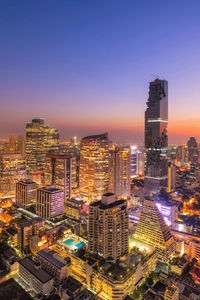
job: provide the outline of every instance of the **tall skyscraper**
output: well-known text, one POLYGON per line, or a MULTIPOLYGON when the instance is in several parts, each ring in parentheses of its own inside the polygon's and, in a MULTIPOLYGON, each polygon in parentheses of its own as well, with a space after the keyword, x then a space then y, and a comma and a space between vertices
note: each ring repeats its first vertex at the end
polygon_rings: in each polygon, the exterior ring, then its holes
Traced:
POLYGON ((76 157, 74 156, 68 155, 61 153, 57 153, 59 154, 51 154, 47 155, 45 162, 45 185, 53 185, 57 186, 55 187, 64 191, 64 200, 68 199, 72 197, 72 189, 77 187, 77 178, 76 161, 76 157))
POLYGON ((36 199, 37 189, 38 185, 34 182, 30 180, 26 179, 28 180, 22 180, 16 183, 16 205, 19 207, 27 209, 28 207, 32 206, 36 206, 36 199))
POLYGON ((119 148, 114 151, 113 152, 113 174, 111 174, 113 178, 113 191, 116 196, 116 197, 121 198, 121 197, 126 198, 130 198, 131 194, 131 153, 130 149, 126 148, 119 148))
POLYGON ((126 200, 118 200, 113 193, 108 193, 103 196, 101 200, 90 204, 89 209, 89 220, 88 243, 88 250, 90 254, 99 256, 104 259, 111 260, 115 261, 121 257, 128 254, 129 244, 129 236, 128 223, 129 225, 127 206, 126 200))
POLYGON ((190 137, 190 138, 187 143, 188 149, 188 161, 194 164, 194 163, 198 163, 199 159, 199 154, 198 145, 196 140, 195 137, 190 137))
POLYGON ((165 262, 169 260, 174 251, 174 241, 173 237, 160 212, 154 201, 155 200, 145 199, 137 226, 135 234, 136 238, 142 241, 151 245, 157 249, 158 255, 159 260, 165 262))
POLYGON ((81 199, 90 203, 101 199, 102 195, 108 190, 109 182, 109 145, 108 134, 106 133, 104 134, 84 137, 81 141, 80 160, 80 171, 79 176, 80 190, 81 199))
POLYGON ((63 215, 64 211, 64 196, 62 195, 65 193, 61 190, 54 187, 56 186, 46 186, 48 187, 44 187, 37 190, 37 204, 36 208, 37 214, 43 218, 50 220, 53 220, 58 217, 63 215))
POLYGON ((43 119, 33 119, 32 122, 26 124, 26 148, 27 170, 28 176, 32 179, 34 175, 38 175, 38 181, 40 181, 40 176, 43 176, 44 172, 45 159, 47 154, 52 151, 58 150, 59 142, 59 134, 58 130, 51 128, 49 125, 45 124, 43 119))
POLYGON ((157 194, 163 189, 167 189, 168 162, 168 137, 167 133, 168 119, 168 82, 164 80, 157 79, 150 83, 149 90, 149 97, 147 103, 147 108, 145 114, 145 137, 146 159, 145 182, 145 191, 146 195, 150 195, 157 194))

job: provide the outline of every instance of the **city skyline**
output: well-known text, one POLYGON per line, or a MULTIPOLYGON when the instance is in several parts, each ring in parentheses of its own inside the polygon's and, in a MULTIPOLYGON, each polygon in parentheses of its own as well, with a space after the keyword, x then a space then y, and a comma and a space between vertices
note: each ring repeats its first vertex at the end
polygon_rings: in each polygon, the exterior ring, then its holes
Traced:
POLYGON ((168 3, 163 10, 162 4, 155 0, 155 7, 143 0, 138 3, 131 1, 122 2, 104 1, 93 3, 86 1, 73 3, 69 1, 60 1, 59 5, 52 3, 39 3, 22 1, 16 5, 13 1, 0 3, 2 46, 0 50, 1 69, 0 74, 0 100, 2 104, 2 116, 0 122, 0 136, 3 140, 11 134, 25 134, 25 123, 38 116, 44 118, 46 122, 60 131, 62 141, 76 135, 80 141, 83 136, 108 132, 111 140, 118 142, 143 144, 144 138, 144 110, 148 95, 148 83, 154 79, 150 72, 169 82, 169 143, 186 143, 190 136, 195 136, 199 142, 199 119, 198 80, 200 73, 198 69, 199 53, 200 44, 197 38, 199 30, 200 21, 198 15, 200 3, 193 1, 193 6, 189 6, 187 1, 182 1, 180 6, 178 1, 172 4, 168 3), (180 13, 176 14, 177 8, 180 13))

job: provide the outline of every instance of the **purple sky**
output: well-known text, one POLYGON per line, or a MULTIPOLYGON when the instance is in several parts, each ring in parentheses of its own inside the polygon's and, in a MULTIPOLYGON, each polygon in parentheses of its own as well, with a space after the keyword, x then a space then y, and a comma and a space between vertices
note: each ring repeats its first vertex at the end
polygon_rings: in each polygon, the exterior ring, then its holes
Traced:
POLYGON ((12 133, 24 133, 26 123, 35 117, 43 117, 51 126, 59 129, 63 140, 77 134, 79 139, 88 134, 93 134, 108 131, 111 139, 115 141, 138 143, 143 143, 143 132, 144 112, 148 95, 148 82, 154 79, 150 72, 169 81, 169 139, 171 143, 185 143, 189 136, 193 135, 200 139, 200 111, 199 90, 200 68, 200 20, 199 16, 200 6, 200 1, 181 1, 177 0, 164 3, 160 1, 106 0, 73 0, 16 1, 5 0, 0 2, 0 34, 1 38, 0 57, 0 99, 1 103, 0 126, 0 138, 6 138, 12 133))

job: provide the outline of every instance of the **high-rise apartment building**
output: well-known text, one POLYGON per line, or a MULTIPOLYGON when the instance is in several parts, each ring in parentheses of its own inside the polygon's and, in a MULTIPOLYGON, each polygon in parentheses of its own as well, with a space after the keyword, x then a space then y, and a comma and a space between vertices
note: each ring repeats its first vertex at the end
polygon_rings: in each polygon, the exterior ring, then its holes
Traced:
POLYGON ((87 201, 89 204, 97 200, 100 200, 103 194, 108 191, 109 181, 109 145, 108 134, 106 133, 104 134, 84 137, 81 141, 80 160, 80 170, 79 177, 80 189, 80 193, 82 200, 87 201))
POLYGON ((126 148, 119 148, 114 151, 113 152, 113 175, 112 173, 113 181, 113 191, 117 198, 130 198, 131 194, 131 153, 130 149, 126 148))
POLYGON ((177 147, 177 151, 176 162, 177 166, 181 167, 182 166, 188 162, 188 152, 187 145, 180 145, 177 147))
POLYGON ((169 162, 168 167, 168 185, 167 192, 170 193, 175 191, 176 187, 176 166, 173 164, 169 162))
POLYGON ((198 144, 195 138, 196 137, 190 137, 190 138, 187 143, 188 149, 188 161, 194 164, 194 163, 198 163, 199 159, 199 155, 198 144))
POLYGON ((4 196, 13 195, 15 194, 16 188, 16 183, 17 181, 25 179, 26 175, 26 164, 25 155, 19 154, 2 154, 4 155, 0 155, 0 195, 4 196))
POLYGON ((64 192, 61 190, 54 187, 56 186, 46 186, 48 187, 44 187, 37 190, 37 203, 36 207, 37 215, 41 216, 43 218, 50 220, 52 220, 58 217, 63 215, 64 211, 64 192))
POLYGON ((27 209, 28 207, 32 206, 36 206, 36 199, 37 189, 38 185, 34 182, 28 179, 24 180, 22 180, 16 183, 16 205, 19 207, 27 209))
POLYGON ((159 210, 154 201, 155 200, 145 199, 137 226, 135 234, 136 238, 144 242, 149 244, 157 249, 158 255, 158 259, 164 262, 169 260, 174 251, 174 240, 169 229, 164 220, 162 215, 159 210))
POLYGON ((26 149, 27 171, 28 174, 32 179, 34 175, 38 175, 38 181, 41 181, 40 176, 43 176, 44 172, 45 160, 47 154, 52 151, 58 150, 59 142, 59 134, 58 130, 51 128, 49 125, 45 124, 43 119, 33 119, 32 122, 26 124, 26 149))
POLYGON ((127 206, 126 200, 118 200, 113 193, 108 193, 103 196, 101 200, 90 204, 89 209, 89 220, 88 243, 88 249, 89 253, 93 255, 97 255, 101 258, 115 261, 121 257, 128 254, 129 240, 129 234, 128 223, 129 225, 127 206))
POLYGON ((146 159, 145 182, 145 191, 146 195, 158 194, 161 189, 167 189, 168 162, 168 137, 167 133, 168 117, 168 82, 164 80, 157 79, 150 83, 149 90, 149 97, 147 103, 147 108, 145 114, 145 137, 146 159))
POLYGON ((77 178, 76 161, 76 157, 74 156, 68 155, 61 153, 57 153, 59 154, 51 154, 47 155, 45 163, 45 185, 55 185, 55 187, 64 191, 64 200, 69 199, 72 197, 72 190, 77 187, 77 178))
POLYGON ((135 146, 131 146, 131 178, 142 176, 144 176, 144 154, 139 148, 135 146))

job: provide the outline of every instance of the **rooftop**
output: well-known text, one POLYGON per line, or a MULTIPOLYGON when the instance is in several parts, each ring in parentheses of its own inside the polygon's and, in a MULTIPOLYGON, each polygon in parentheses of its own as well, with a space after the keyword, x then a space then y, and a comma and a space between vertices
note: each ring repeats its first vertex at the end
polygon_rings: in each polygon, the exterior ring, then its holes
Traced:
POLYGON ((102 139, 108 139, 108 133, 102 133, 104 134, 95 135, 87 136, 82 139, 82 140, 95 139, 93 140, 102 139))
POLYGON ((82 286, 82 284, 74 278, 70 276, 68 277, 64 280, 64 281, 62 285, 62 289, 64 290, 68 290, 72 292, 76 292, 75 291, 80 289, 82 286))
POLYGON ((103 204, 101 200, 99 201, 97 201, 91 204, 90 203, 90 207, 98 207, 98 205, 100 209, 104 209, 115 208, 113 207, 118 206, 122 204, 124 204, 127 202, 124 200, 116 200, 116 201, 111 203, 107 205, 103 204))
POLYGON ((45 283, 52 279, 52 276, 50 275, 45 271, 38 266, 38 264, 28 257, 25 257, 25 258, 19 261, 19 265, 20 264, 26 269, 35 277, 40 281, 43 283, 45 283))
POLYGON ((54 250, 49 250, 47 247, 46 249, 40 250, 37 254, 38 256, 43 258, 50 262, 50 263, 54 265, 58 268, 60 269, 64 267, 67 263, 64 259, 57 254, 54 250))
POLYGON ((53 185, 49 185, 51 186, 46 186, 42 188, 38 189, 44 191, 50 192, 54 193, 52 192, 64 192, 62 190, 57 188, 53 185))

